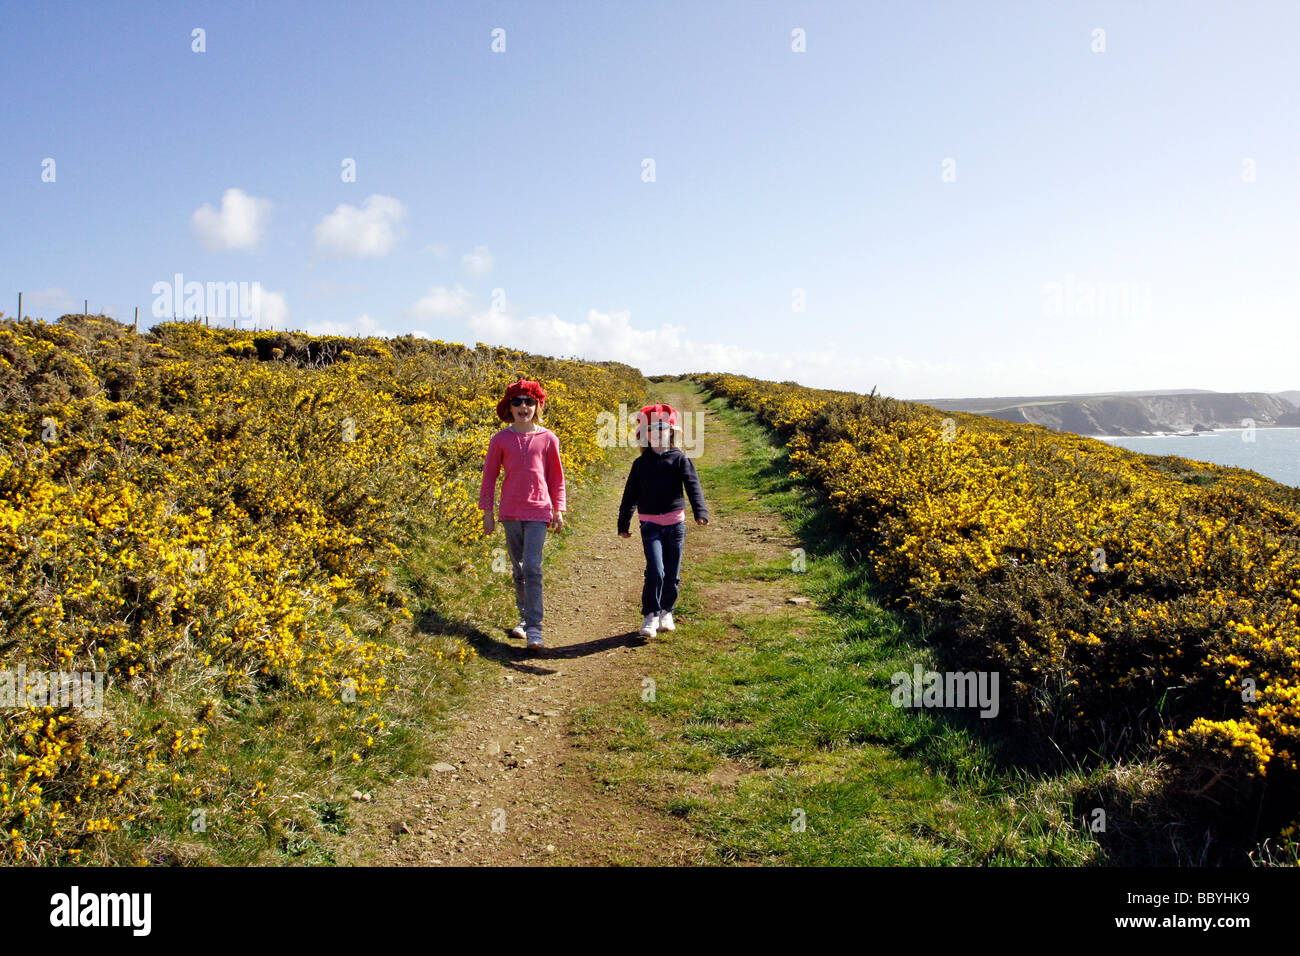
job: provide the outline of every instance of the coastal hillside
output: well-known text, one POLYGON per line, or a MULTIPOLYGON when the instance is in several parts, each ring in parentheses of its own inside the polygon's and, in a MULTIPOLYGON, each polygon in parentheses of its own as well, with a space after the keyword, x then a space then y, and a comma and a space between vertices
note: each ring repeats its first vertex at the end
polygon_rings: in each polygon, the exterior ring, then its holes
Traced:
POLYGON ((521 374, 546 381, 545 425, 560 437, 570 494, 581 495, 607 457, 593 425, 601 411, 644 396, 643 376, 626 365, 558 360, 504 348, 472 347, 410 336, 388 339, 238 331, 182 322, 158 324, 144 336, 104 315, 65 315, 56 323, 0 318, 0 658, 0 827, 0 865, 319 862, 317 837, 343 819, 337 796, 421 762, 418 745, 461 683, 475 652, 458 620, 503 599, 495 540, 484 537, 477 504, 484 449, 500 427, 495 405, 505 386, 521 374), (55 687, 54 678, 79 679, 80 698, 55 687))
POLYGON ((709 392, 756 414, 784 439, 797 475, 820 491, 896 609, 918 616, 951 671, 997 674, 1005 696, 994 734, 1025 761, 1094 763, 1099 757, 1151 770, 1146 794, 1125 793, 1122 779, 1097 794, 1098 807, 1203 831, 1207 845, 1296 838, 1300 826, 1300 491, 1237 468, 1135 453, 1097 441, 959 412, 946 417, 930 407, 879 396, 851 395, 728 375, 693 375, 709 392))
POLYGON ((1013 422, 1041 425, 1050 429, 1083 435, 1128 436, 1211 430, 1221 428, 1240 428, 1247 419, 1259 427, 1300 425, 1300 410, 1287 393, 1187 391, 1060 396, 927 400, 917 403, 944 410, 965 412, 1013 422))
POLYGON ((0 865, 196 865, 513 862, 1036 865, 1297 862, 1300 844, 1300 491, 1237 468, 1139 454, 1037 426, 888 399, 717 374, 651 381, 631 367, 414 338, 353 338, 162 323, 143 336, 103 315, 65 315, 56 323, 0 318, 0 688, 0 865), (526 650, 508 634, 516 613, 501 533, 485 534, 476 500, 502 387, 522 374, 547 388, 544 424, 560 437, 571 513, 547 546, 546 650, 526 650), (687 416, 710 511, 707 526, 692 523, 675 630, 638 637, 644 553, 613 530, 633 446, 608 439, 602 421, 647 401, 667 401, 687 416), (808 814, 806 831, 790 828, 791 807, 808 814), (70 676, 85 699, 54 692, 70 676))

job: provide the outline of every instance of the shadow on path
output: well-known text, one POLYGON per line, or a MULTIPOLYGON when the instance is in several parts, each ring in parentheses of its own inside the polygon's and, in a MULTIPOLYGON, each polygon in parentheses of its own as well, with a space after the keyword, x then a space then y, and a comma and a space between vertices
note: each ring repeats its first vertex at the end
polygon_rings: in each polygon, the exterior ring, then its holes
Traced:
POLYGON ((471 623, 447 618, 435 610, 429 610, 420 615, 419 626, 422 631, 462 637, 481 658, 492 661, 511 670, 538 675, 554 673, 552 669, 531 664, 530 661, 575 659, 609 651, 622 647, 640 647, 648 644, 648 639, 633 631, 587 641, 532 650, 511 642, 516 640, 506 628, 502 632, 507 639, 497 638, 471 623))

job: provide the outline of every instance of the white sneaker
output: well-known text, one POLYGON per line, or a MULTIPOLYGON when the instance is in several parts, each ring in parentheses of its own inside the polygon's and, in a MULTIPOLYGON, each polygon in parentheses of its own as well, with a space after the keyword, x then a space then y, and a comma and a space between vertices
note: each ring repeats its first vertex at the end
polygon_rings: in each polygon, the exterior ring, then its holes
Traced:
POLYGON ((522 620, 509 632, 515 637, 522 640, 526 638, 526 623, 522 620))
POLYGON ((671 612, 661 612, 658 625, 660 631, 675 631, 675 626, 671 612))
POLYGON ((527 634, 526 647, 532 649, 540 649, 544 647, 542 634, 540 628, 527 634))
POLYGON ((645 616, 643 623, 639 631, 639 635, 648 637, 654 635, 657 631, 659 620, 659 616, 656 612, 645 616))

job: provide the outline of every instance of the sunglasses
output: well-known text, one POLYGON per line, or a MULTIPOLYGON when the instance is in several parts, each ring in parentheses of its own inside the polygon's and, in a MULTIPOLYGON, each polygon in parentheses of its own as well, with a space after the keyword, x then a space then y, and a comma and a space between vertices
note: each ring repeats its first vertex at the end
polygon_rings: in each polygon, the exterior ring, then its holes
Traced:
POLYGON ((534 398, 525 396, 516 396, 511 398, 510 404, 515 407, 526 406, 532 406, 536 404, 536 400, 534 398))

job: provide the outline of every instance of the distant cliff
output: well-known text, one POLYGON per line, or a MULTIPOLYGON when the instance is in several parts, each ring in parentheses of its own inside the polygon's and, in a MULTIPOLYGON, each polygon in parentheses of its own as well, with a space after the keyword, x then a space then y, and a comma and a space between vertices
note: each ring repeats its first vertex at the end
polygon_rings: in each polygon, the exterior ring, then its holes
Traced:
POLYGON ((1256 426, 1300 426, 1300 411, 1295 404, 1277 394, 1258 392, 1223 393, 1207 391, 1184 391, 1010 398, 1004 399, 937 399, 920 402, 935 408, 980 414, 1009 421, 1038 424, 1049 428, 1085 435, 1126 436, 1242 427, 1243 419, 1251 419, 1256 426))

